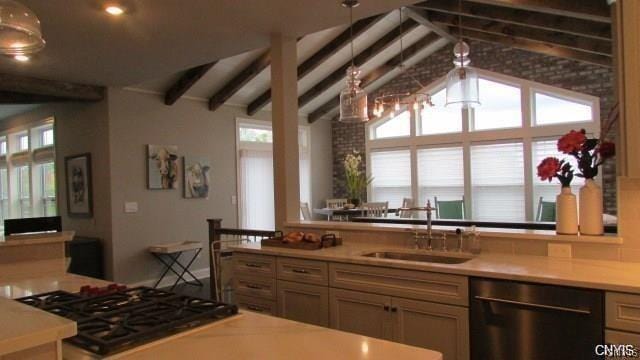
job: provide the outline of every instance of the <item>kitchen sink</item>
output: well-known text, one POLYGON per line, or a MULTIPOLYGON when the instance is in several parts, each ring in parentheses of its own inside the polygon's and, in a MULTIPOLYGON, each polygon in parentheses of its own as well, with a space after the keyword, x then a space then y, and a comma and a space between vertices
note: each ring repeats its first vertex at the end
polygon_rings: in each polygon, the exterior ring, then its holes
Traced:
POLYGON ((435 254, 417 253, 400 252, 384 251, 376 252, 366 253, 361 256, 382 259, 401 260, 419 262, 436 263, 447 264, 461 264, 472 259, 468 257, 459 257, 435 254))

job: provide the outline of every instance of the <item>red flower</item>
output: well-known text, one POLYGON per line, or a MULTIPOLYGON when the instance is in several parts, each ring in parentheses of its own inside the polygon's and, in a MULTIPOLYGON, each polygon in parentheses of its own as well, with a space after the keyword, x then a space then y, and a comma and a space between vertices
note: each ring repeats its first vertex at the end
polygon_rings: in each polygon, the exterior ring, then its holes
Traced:
POLYGON ((585 131, 583 130, 579 131, 571 130, 570 132, 563 136, 558 140, 557 147, 560 152, 567 154, 575 153, 581 150, 586 140, 585 131))
POLYGON ((599 145, 598 152, 598 153, 602 159, 604 159, 609 158, 615 156, 615 144, 611 142, 603 142, 599 145))
POLYGON ((550 183, 553 178, 557 176, 558 172, 560 172, 561 168, 561 164, 560 160, 554 157, 547 157, 538 165, 537 170, 537 174, 543 181, 547 179, 550 183))

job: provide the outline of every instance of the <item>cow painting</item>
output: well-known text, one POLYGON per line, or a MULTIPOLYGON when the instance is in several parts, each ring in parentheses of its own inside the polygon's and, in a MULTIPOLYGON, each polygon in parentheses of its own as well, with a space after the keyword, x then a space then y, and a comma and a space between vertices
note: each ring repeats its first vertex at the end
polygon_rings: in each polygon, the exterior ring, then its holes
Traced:
POLYGON ((178 157, 177 152, 177 146, 148 145, 147 163, 148 165, 148 189, 174 189, 177 187, 178 175, 178 168, 177 161, 178 157))
POLYGON ((209 177, 210 165, 207 159, 194 158, 189 156, 185 156, 184 161, 185 170, 184 173, 184 194, 185 198, 207 198, 209 191, 209 177))

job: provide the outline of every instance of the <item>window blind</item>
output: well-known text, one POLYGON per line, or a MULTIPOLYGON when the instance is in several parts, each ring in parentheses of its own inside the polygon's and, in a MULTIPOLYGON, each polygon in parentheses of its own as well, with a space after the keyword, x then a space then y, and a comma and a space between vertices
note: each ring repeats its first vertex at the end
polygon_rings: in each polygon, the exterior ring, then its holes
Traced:
POLYGON ((271 151, 249 150, 240 150, 240 213, 241 227, 245 229, 250 229, 273 230, 275 221, 274 206, 273 159, 271 151))
POLYGON ((463 152, 462 147, 447 147, 445 148, 439 148, 421 149, 417 151, 419 194, 419 202, 420 206, 424 206, 429 199, 434 206, 434 196, 441 200, 459 200, 463 199, 464 191, 464 175, 463 152))
POLYGON ((411 160, 409 150, 393 150, 391 151, 377 151, 371 153, 371 174, 374 178, 371 188, 372 188, 371 201, 388 201, 391 208, 396 208, 402 206, 402 201, 404 197, 411 198, 411 160))
POLYGON ((478 220, 525 221, 524 168, 523 147, 522 143, 509 143, 505 144, 472 145, 470 149, 471 157, 471 173, 473 218, 478 220))

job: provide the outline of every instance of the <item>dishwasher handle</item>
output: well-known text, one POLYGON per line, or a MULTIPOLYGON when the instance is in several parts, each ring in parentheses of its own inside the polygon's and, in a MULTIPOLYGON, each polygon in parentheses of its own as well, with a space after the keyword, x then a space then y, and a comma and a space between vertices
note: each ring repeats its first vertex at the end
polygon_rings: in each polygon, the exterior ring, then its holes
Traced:
POLYGON ((481 301, 508 304, 515 305, 532 308, 550 310, 586 315, 590 315, 591 311, 587 310, 577 309, 565 307, 532 303, 511 300, 498 298, 479 296, 475 296, 474 298, 481 301))

